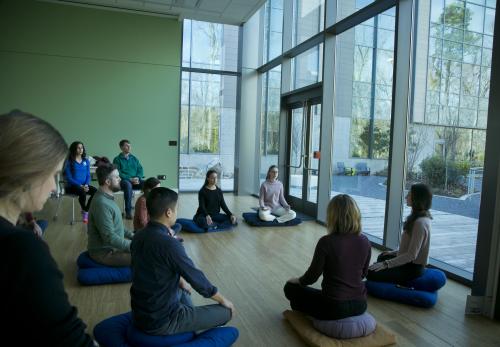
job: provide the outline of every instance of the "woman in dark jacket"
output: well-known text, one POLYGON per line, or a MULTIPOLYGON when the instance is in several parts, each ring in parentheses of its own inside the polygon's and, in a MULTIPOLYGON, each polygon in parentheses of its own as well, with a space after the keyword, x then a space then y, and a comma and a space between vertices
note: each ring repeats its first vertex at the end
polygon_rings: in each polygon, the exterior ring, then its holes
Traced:
POLYGON ((0 287, 1 317, 0 335, 4 341, 8 341, 19 346, 50 346, 55 347, 70 346, 83 347, 94 346, 93 340, 85 332, 85 324, 78 318, 76 308, 69 303, 63 284, 63 276, 51 255, 47 244, 30 231, 15 225, 20 215, 25 212, 41 210, 51 192, 56 189, 55 176, 61 171, 67 150, 67 146, 60 133, 45 121, 20 111, 13 111, 0 117, 0 215, 0 276, 2 283, 0 287))
POLYGON ((209 230, 216 229, 219 225, 226 224, 236 224, 237 221, 235 217, 228 208, 224 200, 222 190, 217 185, 217 172, 214 170, 209 170, 206 175, 206 178, 203 186, 198 193, 199 206, 193 219, 198 226, 208 231, 209 230), (221 207, 225 214, 220 213, 221 207))

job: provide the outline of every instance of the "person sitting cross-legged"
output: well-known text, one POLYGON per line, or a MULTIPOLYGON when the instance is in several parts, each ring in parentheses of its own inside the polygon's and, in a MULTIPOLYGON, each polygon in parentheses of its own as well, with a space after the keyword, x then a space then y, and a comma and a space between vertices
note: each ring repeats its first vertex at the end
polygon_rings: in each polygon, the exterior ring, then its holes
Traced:
POLYGON ((137 328, 147 334, 156 335, 166 335, 207 329, 225 324, 231 319, 234 312, 234 307, 232 303, 220 294, 218 290, 193 263, 180 242, 169 235, 170 231, 176 220, 178 194, 167 188, 159 187, 152 190, 148 195, 146 200, 150 221, 146 227, 136 232, 131 244, 132 264, 132 284, 130 292, 133 323, 137 328), (191 298, 191 286, 204 297, 213 299, 217 304, 201 306, 193 306, 191 298))
MULTIPOLYGON (((149 221, 149 215, 147 209, 146 202, 146 198, 149 193, 155 188, 160 187, 161 183, 156 177, 151 177, 144 181, 143 191, 143 195, 138 198, 136 202, 133 222, 134 226, 134 231, 136 231, 145 227, 146 227, 149 221)), ((178 222, 171 228, 172 234, 170 235, 182 241, 184 240, 176 235, 181 231, 182 227, 178 222)))
POLYGON ((368 272, 367 279, 371 281, 395 283, 404 285, 409 281, 418 278, 424 274, 428 259, 430 246, 431 228, 431 218, 430 210, 432 203, 432 191, 428 185, 421 183, 417 183, 412 185, 406 197, 407 205, 412 209, 411 214, 407 217, 403 226, 403 232, 401 238, 399 250, 382 252, 377 258, 377 262, 371 265, 368 272))
POLYGON ((217 185, 218 176, 216 171, 212 169, 207 172, 205 181, 203 186, 200 190, 198 194, 199 207, 198 208, 196 214, 193 218, 194 222, 200 227, 206 230, 210 230, 218 227, 218 224, 237 224, 237 218, 231 212, 227 206, 224 199, 222 190, 217 185), (225 214, 220 213, 221 207, 225 214))
POLYGON ((290 206, 286 201, 284 197, 284 191, 283 184, 278 179, 278 167, 275 165, 271 165, 268 170, 265 181, 262 183, 259 194, 259 210, 258 214, 260 219, 264 221, 271 221, 275 220, 280 223, 284 223, 296 218, 296 212, 292 210, 290 206))
POLYGON ((348 195, 341 194, 335 196, 328 205, 327 212, 327 226, 328 234, 320 238, 316 246, 311 264, 302 277, 289 279, 284 288, 285 297, 290 301, 291 308, 320 320, 336 320, 363 314, 367 308, 366 293, 367 293, 363 279, 367 275, 371 254, 371 246, 366 236, 361 233, 361 214, 355 201, 348 195), (316 282, 322 274, 321 290, 309 286, 316 282))
POLYGON ((131 262, 130 249, 130 245, 133 235, 133 231, 125 230, 120 209, 114 200, 114 193, 120 190, 120 179, 118 171, 114 165, 110 164, 105 164, 97 168, 96 173, 99 184, 99 188, 95 195, 89 211, 88 236, 88 251, 91 258, 98 263, 109 266, 121 267, 130 266, 131 262))
POLYGON ((121 179, 120 186, 124 193, 125 209, 125 218, 130 220, 133 219, 131 212, 132 208, 132 204, 133 190, 140 190, 143 186, 143 179, 144 177, 143 168, 138 159, 130 153, 131 147, 130 141, 124 139, 119 142, 121 153, 113 159, 113 163, 118 170, 121 179))

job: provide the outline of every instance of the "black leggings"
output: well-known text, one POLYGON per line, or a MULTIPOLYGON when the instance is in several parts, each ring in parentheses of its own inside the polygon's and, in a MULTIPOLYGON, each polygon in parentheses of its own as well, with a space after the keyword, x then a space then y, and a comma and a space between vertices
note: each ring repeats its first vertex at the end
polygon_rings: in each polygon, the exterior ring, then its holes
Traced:
POLYGON ((69 186, 65 187, 65 192, 71 194, 80 196, 79 197, 79 203, 81 207, 82 210, 88 212, 90 205, 91 202, 94 195, 97 190, 95 187, 88 185, 89 189, 86 193, 83 188, 79 186, 69 186), (90 195, 90 199, 86 203, 86 195, 90 195))
MULTIPOLYGON (((377 272, 373 271, 368 271, 367 279, 371 281, 384 282, 394 283, 404 285, 409 281, 419 277, 423 275, 425 268, 425 266, 418 264, 411 263, 407 263, 397 267, 381 270, 377 272)), ((377 262, 391 259, 397 256, 395 255, 379 255, 377 262)))
POLYGON ((366 300, 348 300, 342 301, 333 299, 324 295, 321 290, 298 284, 287 282, 284 288, 285 297, 290 301, 291 308, 294 310, 300 311, 319 320, 335 320, 363 314, 367 308, 367 304, 366 300))
POLYGON ((220 213, 216 213, 211 215, 212 222, 216 224, 211 226, 208 225, 206 220, 206 216, 202 214, 198 214, 193 217, 194 222, 200 227, 206 230, 211 228, 209 227, 211 227, 223 225, 230 225, 231 223, 230 217, 228 215, 220 213))

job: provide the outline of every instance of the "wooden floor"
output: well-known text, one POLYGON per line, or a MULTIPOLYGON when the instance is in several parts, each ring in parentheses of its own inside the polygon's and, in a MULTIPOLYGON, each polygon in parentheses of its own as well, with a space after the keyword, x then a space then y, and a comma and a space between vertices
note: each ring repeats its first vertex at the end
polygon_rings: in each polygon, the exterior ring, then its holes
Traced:
MULTIPOLYGON (((229 325, 237 327, 241 335, 235 346, 306 346, 282 317, 282 311, 289 307, 281 289, 288 278, 302 275, 309 264, 317 239, 325 234, 325 228, 314 222, 305 222, 296 227, 274 228, 252 228, 241 222, 233 232, 201 234, 183 234, 184 244, 188 253, 220 291, 236 305, 237 313, 229 325)), ((469 292, 469 288, 449 280, 447 285, 441 290, 438 304, 431 310, 415 308, 369 297, 369 309, 375 318, 397 334, 399 346, 500 346, 500 324, 481 317, 470 317, 464 315, 466 297, 469 292)), ((65 275, 65 285, 71 302, 78 307, 79 315, 86 323, 90 334, 96 323, 108 317, 130 310, 129 284, 82 287, 76 281, 76 258, 86 247, 86 228, 81 222, 71 227, 68 223, 71 212, 71 200, 64 200, 58 222, 51 221, 45 237, 57 262, 65 275)), ((257 204, 257 199, 250 197, 237 197, 227 194, 226 201, 234 213, 239 216, 257 204)), ((192 217, 197 205, 196 195, 184 194, 180 196, 179 217, 192 217)), ((50 218, 54 212, 56 200, 49 200, 41 216, 50 218)), ((212 302, 194 294, 193 301, 197 304, 212 302)), ((378 253, 374 250, 373 259, 378 253)))

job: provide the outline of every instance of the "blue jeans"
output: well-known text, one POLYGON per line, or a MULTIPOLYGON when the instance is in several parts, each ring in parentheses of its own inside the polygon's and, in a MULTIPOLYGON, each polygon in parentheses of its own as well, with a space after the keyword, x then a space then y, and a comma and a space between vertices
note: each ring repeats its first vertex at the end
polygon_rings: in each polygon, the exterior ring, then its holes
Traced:
POLYGON ((120 183, 121 188, 124 193, 125 208, 125 212, 127 215, 131 215, 132 206, 131 201, 132 203, 133 190, 138 190, 142 189, 144 181, 140 178, 139 184, 132 184, 132 182, 128 180, 122 180, 120 183))

